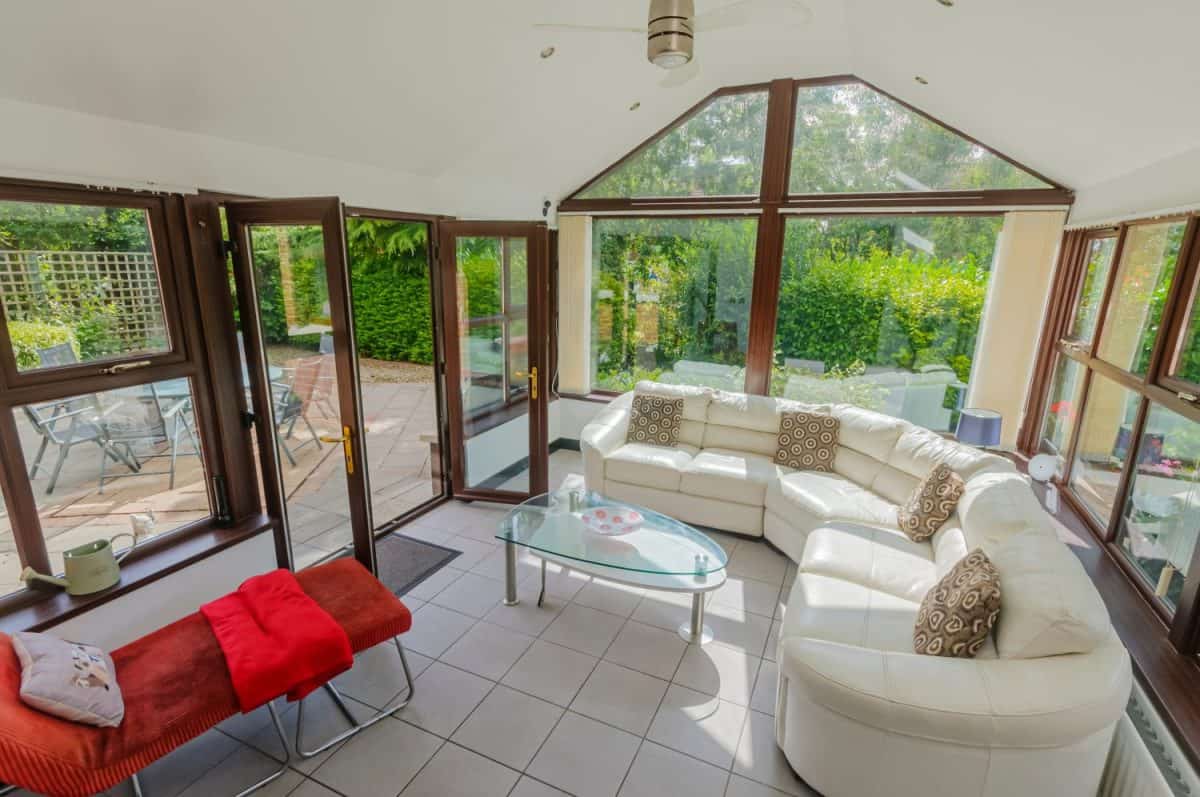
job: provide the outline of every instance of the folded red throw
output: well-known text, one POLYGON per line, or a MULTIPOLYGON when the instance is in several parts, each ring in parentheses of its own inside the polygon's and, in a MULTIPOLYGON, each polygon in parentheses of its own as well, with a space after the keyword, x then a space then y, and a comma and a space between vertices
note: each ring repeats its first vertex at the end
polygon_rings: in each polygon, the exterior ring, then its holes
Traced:
POLYGON ((353 665, 353 654, 348 636, 341 626, 303 591, 292 572, 281 569, 248 579, 234 592, 202 606, 199 611, 206 617, 223 652, 242 711, 248 712, 283 694, 290 700, 298 700, 353 665))

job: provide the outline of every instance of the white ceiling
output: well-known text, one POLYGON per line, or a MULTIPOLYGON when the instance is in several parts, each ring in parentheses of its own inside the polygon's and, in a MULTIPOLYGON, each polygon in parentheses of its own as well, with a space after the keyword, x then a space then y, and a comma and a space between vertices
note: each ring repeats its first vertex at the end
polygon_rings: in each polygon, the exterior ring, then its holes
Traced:
MULTIPOLYGON (((802 0, 809 13, 796 13, 794 0, 755 0, 750 26, 701 34, 696 45, 702 74, 683 88, 658 87, 665 74, 645 61, 644 40, 635 34, 581 35, 536 31, 533 22, 639 26, 645 23, 645 0, 41 0, 0 9, 0 99, 30 103, 280 150, 431 181, 461 213, 529 215, 544 197, 560 198, 716 87, 790 77, 856 73, 1074 189, 1102 184, 1200 148, 1200 73, 1188 38, 1200 22, 1200 5, 1191 0, 1004 0, 960 0, 950 9, 933 0, 802 0), (537 55, 548 44, 558 49, 548 61, 537 55)), ((730 0, 697 0, 698 14, 725 5, 730 0)), ((0 158, 13 159, 3 146, 12 118, 0 125, 0 158)))

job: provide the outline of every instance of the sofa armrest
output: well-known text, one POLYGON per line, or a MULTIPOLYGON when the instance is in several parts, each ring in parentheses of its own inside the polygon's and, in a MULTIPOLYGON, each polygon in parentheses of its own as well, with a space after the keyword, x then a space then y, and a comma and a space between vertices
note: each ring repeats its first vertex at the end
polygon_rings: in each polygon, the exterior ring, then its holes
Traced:
POLYGON ((603 489, 604 460, 615 451, 625 442, 630 414, 630 407, 609 405, 604 411, 585 426, 580 435, 580 447, 584 462, 585 482, 588 489, 598 491, 603 489))
POLYGON ((856 721, 897 734, 977 747, 1030 748, 1065 746, 1112 726, 1124 710, 1132 684, 1129 656, 1114 633, 1108 642, 1089 653, 1030 659, 960 659, 872 649, 807 637, 784 638, 779 645, 780 703, 777 711, 785 711, 790 697, 810 701, 856 721))

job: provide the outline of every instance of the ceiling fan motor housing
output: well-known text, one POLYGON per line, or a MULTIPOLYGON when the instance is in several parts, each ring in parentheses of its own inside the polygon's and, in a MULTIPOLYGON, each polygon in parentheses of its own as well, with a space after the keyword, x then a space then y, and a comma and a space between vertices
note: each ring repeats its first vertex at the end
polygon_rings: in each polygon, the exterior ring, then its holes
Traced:
POLYGON ((648 24, 648 58, 650 62, 663 68, 670 69, 685 65, 691 61, 694 53, 694 0, 651 0, 648 24))

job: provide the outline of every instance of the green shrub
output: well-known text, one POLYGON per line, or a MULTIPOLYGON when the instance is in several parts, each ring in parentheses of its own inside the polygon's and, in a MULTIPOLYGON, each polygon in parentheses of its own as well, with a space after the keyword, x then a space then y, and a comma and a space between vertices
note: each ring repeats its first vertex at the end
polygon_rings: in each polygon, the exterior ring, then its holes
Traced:
POLYGON ((39 364, 38 350, 67 343, 79 354, 79 344, 70 328, 63 324, 39 321, 9 321, 8 330, 13 346, 17 364, 20 369, 36 368, 39 364))
POLYGON ((949 364, 964 382, 968 377, 989 274, 969 258, 959 261, 915 259, 907 253, 895 255, 876 249, 867 256, 820 255, 807 269, 787 275, 781 285, 777 345, 789 357, 820 361, 826 369, 845 368, 857 362, 873 365, 892 365, 913 370, 929 364, 949 364))

